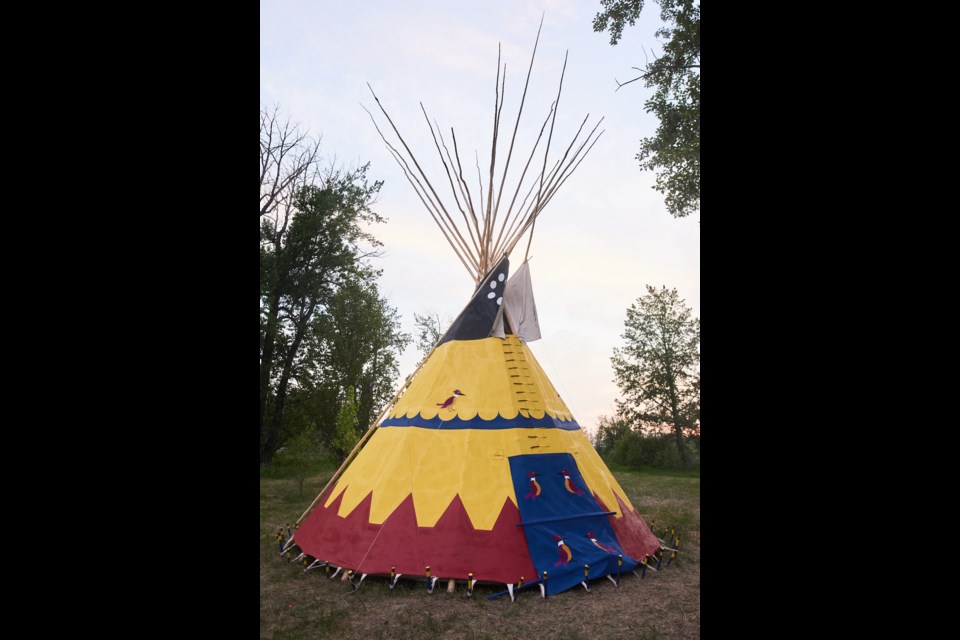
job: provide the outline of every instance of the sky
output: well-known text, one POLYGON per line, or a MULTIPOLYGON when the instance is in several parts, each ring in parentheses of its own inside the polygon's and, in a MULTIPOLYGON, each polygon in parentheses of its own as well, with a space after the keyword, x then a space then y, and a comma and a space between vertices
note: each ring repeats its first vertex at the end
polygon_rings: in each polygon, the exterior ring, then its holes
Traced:
MULTIPOLYGON (((369 178, 385 181, 373 209, 389 221, 373 229, 386 251, 374 264, 383 270, 379 291, 401 315, 403 331, 415 334, 414 314, 433 313, 452 321, 473 294, 474 280, 455 255, 387 149, 363 107, 375 114, 382 130, 387 126, 368 88, 369 83, 438 190, 440 166, 419 103, 444 132, 455 131, 462 161, 474 167, 478 157, 484 173, 489 167, 498 49, 507 74, 501 130, 512 129, 541 18, 543 24, 518 136, 518 148, 528 153, 556 95, 566 53, 567 61, 550 158, 569 145, 585 115, 591 128, 602 116, 600 140, 539 216, 530 252, 530 268, 543 338, 528 345, 581 426, 592 433, 601 415, 612 416, 619 393, 610 362, 614 347, 621 347, 627 308, 645 293, 645 286, 675 288, 696 317, 700 317, 700 215, 677 219, 667 214, 662 195, 653 189, 655 175, 641 170, 636 157, 641 139, 655 134, 657 121, 642 109, 652 90, 635 81, 617 91, 617 81, 627 81, 660 49, 654 33, 659 25, 658 6, 649 2, 636 25, 627 27, 619 44, 611 47, 608 33, 594 33, 591 22, 600 8, 599 0, 488 0, 477 2, 428 0, 260 1, 260 107, 278 108, 320 140, 324 163, 351 169, 370 162, 369 178)), ((401 379, 413 371, 420 356, 412 342, 400 359, 401 379)), ((511 257, 511 273, 522 263, 524 250, 516 249, 511 257)), ((440 192, 445 202, 452 202, 447 190, 440 192)))

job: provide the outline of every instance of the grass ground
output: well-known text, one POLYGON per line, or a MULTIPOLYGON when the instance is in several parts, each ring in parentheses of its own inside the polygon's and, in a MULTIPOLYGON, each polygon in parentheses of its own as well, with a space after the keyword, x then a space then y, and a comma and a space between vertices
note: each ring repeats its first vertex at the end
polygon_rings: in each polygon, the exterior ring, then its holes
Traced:
POLYGON ((700 637, 700 471, 641 470, 610 467, 631 500, 659 536, 665 526, 676 526, 682 533, 682 554, 670 567, 641 580, 630 574, 624 576, 618 589, 606 577, 590 582, 590 593, 579 587, 542 600, 537 589, 523 591, 514 604, 507 596, 490 601, 486 597, 504 587, 479 585, 472 598, 466 598, 464 585, 458 582, 455 594, 447 593, 445 582, 439 582, 432 596, 426 593, 425 583, 401 580, 392 592, 383 578, 368 578, 356 593, 347 582, 325 579, 322 568, 305 573, 279 557, 274 535, 279 526, 295 522, 330 477, 334 469, 317 468, 305 481, 301 495, 297 481, 274 468, 260 474, 260 639, 301 639, 334 637, 345 640, 436 638, 477 639, 515 637, 548 637, 552 640, 683 639, 700 637))

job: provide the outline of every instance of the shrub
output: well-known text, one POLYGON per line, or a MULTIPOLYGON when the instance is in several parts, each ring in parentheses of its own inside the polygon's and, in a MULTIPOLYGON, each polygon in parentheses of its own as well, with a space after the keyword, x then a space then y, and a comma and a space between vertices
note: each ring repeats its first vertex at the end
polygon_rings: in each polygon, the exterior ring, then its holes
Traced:
MULTIPOLYGON (((644 435, 631 430, 619 438, 613 446, 607 457, 610 462, 633 467, 652 466, 663 468, 681 468, 682 464, 676 448, 675 440, 673 434, 659 435, 644 435)), ((699 447, 690 447, 688 442, 688 453, 695 464, 699 464, 699 447)))

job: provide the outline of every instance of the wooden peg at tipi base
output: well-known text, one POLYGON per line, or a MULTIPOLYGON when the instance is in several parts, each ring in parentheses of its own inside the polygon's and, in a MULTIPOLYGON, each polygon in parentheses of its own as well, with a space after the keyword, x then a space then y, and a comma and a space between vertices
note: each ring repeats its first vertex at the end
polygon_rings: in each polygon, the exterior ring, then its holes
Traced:
POLYGON ((667 562, 668 568, 672 562, 677 556, 680 551, 680 536, 679 532, 674 535, 673 542, 673 547, 671 555, 667 562))
POLYGON ((677 556, 678 551, 674 550, 671 554, 670 557, 667 562, 667 566, 669 567, 672 562, 677 556))
POLYGON ((354 572, 351 572, 351 578, 350 582, 354 591, 356 591, 361 585, 367 575, 366 573, 363 573, 358 581, 354 582, 353 577, 354 572))
POLYGON ((327 565, 322 560, 318 559, 313 560, 311 563, 307 564, 307 558, 304 559, 304 565, 303 574, 310 570, 321 567, 325 567, 327 565))
POLYGON ((431 576, 430 564, 425 567, 425 573, 427 580, 427 590, 428 594, 432 594, 434 590, 436 584, 438 580, 437 576, 431 576))
POLYGON ((396 568, 394 565, 391 569, 389 587, 392 591, 396 585, 397 581, 402 574, 396 573, 396 568))
POLYGON ((615 587, 619 587, 620 579, 622 569, 623 557, 621 553, 618 557, 618 565, 616 577, 609 574, 606 577, 613 583, 615 587))
POLYGON ((648 562, 649 556, 644 556, 641 562, 640 568, 641 572, 639 574, 635 568, 633 571, 634 575, 635 575, 641 579, 645 578, 646 571, 648 567, 648 562))
POLYGON ((455 580, 454 578, 450 578, 448 581, 447 588, 447 592, 450 593, 454 593, 456 585, 455 580))

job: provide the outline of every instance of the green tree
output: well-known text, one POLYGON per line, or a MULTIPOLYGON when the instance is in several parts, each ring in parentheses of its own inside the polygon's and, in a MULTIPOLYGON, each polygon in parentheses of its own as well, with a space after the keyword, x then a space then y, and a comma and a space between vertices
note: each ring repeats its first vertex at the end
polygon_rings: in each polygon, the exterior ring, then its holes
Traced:
POLYGON ((699 427, 700 320, 691 316, 691 311, 679 297, 676 290, 663 287, 658 290, 647 284, 647 293, 628 307, 623 338, 626 346, 615 349, 612 361, 616 381, 623 395, 617 401, 618 413, 632 423, 654 433, 665 425, 672 429, 681 463, 686 466, 688 458, 684 444, 684 429, 693 430, 699 427))
POLYGON ((331 444, 341 463, 359 441, 357 414, 357 404, 354 397, 354 388, 351 386, 346 389, 345 397, 336 418, 334 435, 331 444))
MULTIPOLYGON (((260 376, 259 380, 260 462, 267 465, 280 444, 286 400, 291 390, 296 386, 306 346, 311 343, 317 314, 330 305, 336 293, 347 278, 365 270, 365 260, 376 255, 380 244, 366 227, 384 220, 370 209, 383 182, 370 183, 367 177, 368 164, 352 171, 331 168, 323 172, 301 172, 301 178, 286 182, 278 194, 268 198, 273 204, 264 211, 264 193, 277 191, 263 187, 264 176, 284 176, 283 167, 261 173, 260 264, 260 376)), ((261 114, 261 165, 264 161, 264 118, 261 114)), ((286 157, 296 156, 296 152, 288 149, 286 157)))
POLYGON ((602 457, 612 451, 617 442, 631 432, 631 428, 628 422, 619 417, 614 417, 600 416, 596 434, 593 439, 595 448, 602 457))
POLYGON ((313 432, 304 430, 286 442, 282 452, 282 463, 290 469, 298 483, 299 490, 302 495, 304 482, 311 467, 320 454, 313 432))
MULTIPOLYGON (((641 151, 636 155, 642 169, 657 172, 655 189, 666 196, 666 206, 671 215, 678 218, 700 211, 700 0, 657 0, 661 8, 661 19, 665 25, 654 34, 664 40, 662 55, 644 68, 637 68, 641 75, 618 86, 642 79, 647 87, 654 89, 654 93, 645 103, 645 110, 658 118, 659 125, 655 135, 641 140, 641 151)), ((604 10, 594 18, 593 27, 596 32, 610 31, 610 45, 618 44, 626 24, 634 25, 644 5, 644 0, 600 0, 604 10)))
POLYGON ((400 331, 401 324, 397 313, 378 292, 374 272, 366 272, 349 278, 338 289, 331 302, 316 318, 304 341, 300 356, 293 368, 295 372, 286 401, 280 436, 280 443, 305 429, 314 429, 323 444, 332 448, 338 410, 343 400, 343 390, 350 385, 354 388, 359 432, 363 433, 393 393, 399 373, 399 358, 410 337, 400 331))
POLYGON ((415 346, 425 359, 428 356, 439 341, 443 337, 444 326, 448 327, 452 324, 452 320, 442 323, 439 314, 433 311, 429 311, 423 315, 414 313, 415 328, 416 332, 415 346))
POLYGON ((331 390, 338 390, 350 386, 355 389, 358 422, 365 430, 376 417, 375 413, 382 408, 393 395, 399 373, 399 357, 410 341, 410 336, 402 332, 399 314, 378 292, 374 272, 364 272, 348 278, 339 289, 325 312, 316 319, 315 330, 316 339, 309 352, 311 373, 314 386, 318 388, 327 387, 326 396, 331 396, 331 390))

